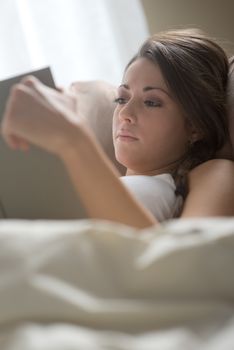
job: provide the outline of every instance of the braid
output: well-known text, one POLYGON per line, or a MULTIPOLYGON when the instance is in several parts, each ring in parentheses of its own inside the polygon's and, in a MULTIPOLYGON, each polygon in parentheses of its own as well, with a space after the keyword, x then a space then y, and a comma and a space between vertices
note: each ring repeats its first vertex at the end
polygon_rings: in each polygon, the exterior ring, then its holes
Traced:
POLYGON ((208 152, 204 140, 200 140, 190 144, 187 151, 185 155, 181 160, 179 164, 176 169, 171 173, 174 179, 176 187, 175 194, 180 195, 185 199, 187 195, 188 191, 188 174, 193 168, 206 161, 210 159, 214 158, 214 151, 208 152))

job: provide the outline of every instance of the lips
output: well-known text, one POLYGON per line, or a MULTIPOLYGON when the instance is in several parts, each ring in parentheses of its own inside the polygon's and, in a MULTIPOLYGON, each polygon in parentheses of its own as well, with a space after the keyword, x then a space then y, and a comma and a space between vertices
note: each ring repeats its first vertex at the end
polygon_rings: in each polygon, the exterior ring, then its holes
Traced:
POLYGON ((121 132, 117 133, 117 139, 119 139, 125 141, 135 141, 139 139, 137 138, 131 133, 127 131, 119 131, 121 132))

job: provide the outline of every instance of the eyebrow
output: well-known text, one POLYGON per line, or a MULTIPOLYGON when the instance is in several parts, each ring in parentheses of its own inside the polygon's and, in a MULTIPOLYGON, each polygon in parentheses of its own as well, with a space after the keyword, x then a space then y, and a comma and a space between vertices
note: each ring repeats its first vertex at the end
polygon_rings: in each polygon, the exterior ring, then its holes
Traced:
MULTIPOLYGON (((146 92, 152 90, 159 90, 166 94, 167 95, 171 98, 173 97, 164 89, 160 87, 154 86, 147 86, 143 88, 143 92, 146 92)), ((125 84, 122 84, 118 87, 120 88, 122 87, 128 90, 130 90, 130 89, 129 85, 125 84)))

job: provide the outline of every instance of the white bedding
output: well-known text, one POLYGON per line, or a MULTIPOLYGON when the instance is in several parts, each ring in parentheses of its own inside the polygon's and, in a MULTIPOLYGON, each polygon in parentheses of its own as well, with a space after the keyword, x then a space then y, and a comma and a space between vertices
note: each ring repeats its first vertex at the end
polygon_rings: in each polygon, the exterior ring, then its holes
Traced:
POLYGON ((0 221, 0 350, 102 350, 234 350, 234 218, 226 219, 219 219, 177 220, 169 222, 159 229, 154 228, 142 231, 138 231, 122 225, 92 220, 61 222, 55 221, 0 221))

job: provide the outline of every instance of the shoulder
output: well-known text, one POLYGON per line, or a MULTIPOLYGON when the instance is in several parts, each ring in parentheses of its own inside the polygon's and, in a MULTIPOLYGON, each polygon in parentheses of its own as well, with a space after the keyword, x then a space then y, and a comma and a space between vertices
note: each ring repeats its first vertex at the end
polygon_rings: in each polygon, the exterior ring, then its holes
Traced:
POLYGON ((213 181, 227 181, 233 183, 234 169, 234 162, 230 160, 224 159, 213 159, 208 161, 201 164, 190 171, 189 176, 189 181, 190 185, 197 185, 197 184, 201 185, 202 182, 213 181))
POLYGON ((193 169, 189 174, 188 179, 189 191, 187 196, 182 214, 182 216, 225 216, 234 215, 234 162, 224 159, 216 159, 205 162, 193 169))

